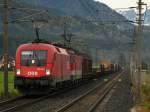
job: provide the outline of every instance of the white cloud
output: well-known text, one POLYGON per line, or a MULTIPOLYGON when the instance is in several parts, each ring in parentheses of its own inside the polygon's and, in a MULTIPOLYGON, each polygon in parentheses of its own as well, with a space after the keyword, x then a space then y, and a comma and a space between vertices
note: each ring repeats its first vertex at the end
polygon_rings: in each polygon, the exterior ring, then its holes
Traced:
MULTIPOLYGON (((111 7, 114 8, 123 8, 132 7, 137 5, 136 2, 137 4, 138 0, 96 0, 94 1, 99 1, 106 4, 111 7)), ((146 4, 150 5, 150 0, 143 0, 143 2, 148 3, 146 4)))

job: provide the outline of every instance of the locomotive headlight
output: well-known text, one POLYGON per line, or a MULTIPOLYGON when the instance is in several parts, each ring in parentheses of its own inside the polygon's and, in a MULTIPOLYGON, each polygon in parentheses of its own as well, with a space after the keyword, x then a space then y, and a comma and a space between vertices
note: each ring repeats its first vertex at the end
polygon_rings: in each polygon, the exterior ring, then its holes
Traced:
POLYGON ((51 73, 49 69, 46 69, 46 74, 48 77, 51 73))
POLYGON ((16 69, 16 74, 19 75, 20 75, 20 69, 16 69))

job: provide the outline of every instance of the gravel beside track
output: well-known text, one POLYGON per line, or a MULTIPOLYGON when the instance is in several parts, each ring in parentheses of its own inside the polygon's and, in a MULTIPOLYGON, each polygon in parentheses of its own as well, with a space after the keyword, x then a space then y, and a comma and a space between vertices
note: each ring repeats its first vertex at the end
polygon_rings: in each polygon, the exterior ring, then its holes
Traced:
MULTIPOLYGON (((105 81, 103 80, 108 78, 105 78, 109 76, 104 76, 106 77, 101 77, 100 79, 91 81, 91 82, 86 84, 74 89, 68 91, 62 94, 51 97, 46 100, 44 100, 42 101, 27 107, 27 108, 20 110, 14 112, 55 112, 55 110, 56 110, 64 105, 68 103, 72 100, 78 97, 82 94, 83 94, 89 90, 90 89, 94 87, 98 84, 103 82, 105 81)), ((112 75, 110 76, 109 77, 110 77, 114 76, 112 75)))
POLYGON ((123 75, 119 83, 115 86, 113 90, 111 90, 110 94, 106 97, 102 104, 98 106, 95 112, 130 112, 130 110, 133 106, 132 93, 131 95, 130 86, 130 81, 128 73, 127 73, 123 74, 123 75))

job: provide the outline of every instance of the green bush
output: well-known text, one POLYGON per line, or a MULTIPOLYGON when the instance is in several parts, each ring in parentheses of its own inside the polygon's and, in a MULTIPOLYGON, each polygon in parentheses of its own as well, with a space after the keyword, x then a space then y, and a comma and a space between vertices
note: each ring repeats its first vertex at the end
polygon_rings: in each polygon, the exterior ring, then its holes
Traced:
MULTIPOLYGON (((10 95, 11 96, 15 96, 19 95, 18 91, 15 89, 14 88, 14 72, 12 71, 10 71, 8 77, 8 87, 10 95)), ((0 96, 4 95, 3 94, 3 73, 4 72, 0 71, 0 96)))

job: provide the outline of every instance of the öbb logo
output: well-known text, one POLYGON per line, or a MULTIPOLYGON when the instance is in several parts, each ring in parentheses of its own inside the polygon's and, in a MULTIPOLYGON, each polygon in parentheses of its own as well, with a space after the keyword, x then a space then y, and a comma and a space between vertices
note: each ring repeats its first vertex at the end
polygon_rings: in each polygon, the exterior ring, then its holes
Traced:
POLYGON ((29 77, 30 76, 37 76, 38 74, 38 72, 31 71, 27 73, 29 77))

